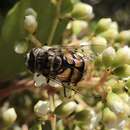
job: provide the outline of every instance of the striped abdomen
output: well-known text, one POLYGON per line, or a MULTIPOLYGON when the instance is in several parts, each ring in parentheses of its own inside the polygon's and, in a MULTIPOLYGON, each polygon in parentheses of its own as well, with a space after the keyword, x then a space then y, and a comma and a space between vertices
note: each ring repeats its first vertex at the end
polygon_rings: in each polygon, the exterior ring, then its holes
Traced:
POLYGON ((82 78, 85 71, 85 62, 83 58, 83 57, 80 56, 76 54, 72 53, 69 53, 65 54, 62 58, 62 68, 58 71, 60 72, 57 76, 58 78, 61 82, 65 82, 72 83, 76 85, 81 79, 82 78))

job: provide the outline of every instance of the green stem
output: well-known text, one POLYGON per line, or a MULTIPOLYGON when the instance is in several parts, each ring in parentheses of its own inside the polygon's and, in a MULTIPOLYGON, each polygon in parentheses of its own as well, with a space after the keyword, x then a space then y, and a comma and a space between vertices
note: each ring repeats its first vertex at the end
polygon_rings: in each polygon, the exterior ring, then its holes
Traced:
POLYGON ((55 109, 54 96, 55 95, 49 95, 50 105, 50 109, 52 113, 51 126, 52 130, 56 130, 56 115, 53 113, 55 109))
POLYGON ((59 0, 59 1, 56 6, 56 16, 54 20, 54 21, 51 32, 48 39, 48 46, 52 45, 53 37, 54 39, 55 32, 59 23, 60 13, 61 4, 62 0, 59 0))
POLYGON ((55 109, 55 104, 54 101, 55 103, 54 99, 54 95, 49 95, 50 107, 51 112, 53 112, 55 109))
POLYGON ((54 113, 53 118, 51 121, 51 124, 52 130, 56 130, 56 115, 54 113))
POLYGON ((33 35, 29 35, 29 40, 33 43, 35 47, 42 47, 42 43, 33 35))

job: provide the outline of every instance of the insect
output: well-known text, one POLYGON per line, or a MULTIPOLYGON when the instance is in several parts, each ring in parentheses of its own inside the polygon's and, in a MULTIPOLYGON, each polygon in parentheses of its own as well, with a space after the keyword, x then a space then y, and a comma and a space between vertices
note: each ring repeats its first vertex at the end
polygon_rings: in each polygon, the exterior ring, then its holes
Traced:
POLYGON ((33 48, 27 55, 26 65, 31 72, 36 73, 40 75, 43 75, 46 79, 46 80, 48 84, 50 80, 55 80, 59 82, 63 85, 65 91, 65 85, 72 85, 76 86, 77 83, 82 79, 84 74, 87 73, 87 64, 90 60, 92 55, 91 52, 88 51, 89 49, 83 46, 81 48, 71 47, 73 46, 67 47, 53 47, 45 46, 41 48, 33 48), (86 49, 88 50, 85 50, 86 49))

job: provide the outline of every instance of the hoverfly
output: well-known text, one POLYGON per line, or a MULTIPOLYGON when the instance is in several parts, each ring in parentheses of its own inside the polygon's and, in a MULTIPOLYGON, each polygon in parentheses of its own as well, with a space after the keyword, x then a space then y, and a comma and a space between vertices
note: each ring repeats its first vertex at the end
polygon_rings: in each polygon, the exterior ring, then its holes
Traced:
MULTIPOLYGON (((86 42, 84 46, 84 44, 81 44, 79 48, 79 46, 62 46, 64 47, 54 46, 55 47, 44 46, 40 48, 34 48, 27 54, 26 63, 27 66, 29 70, 33 73, 37 73, 38 75, 42 75, 46 78, 46 82, 49 83, 51 79, 52 80, 60 82, 64 88, 65 91, 65 88, 66 84, 76 86, 76 85, 83 77, 86 72, 87 74, 87 66, 88 62, 92 60, 94 55, 90 48, 89 44, 86 45, 86 42)), ((66 96, 65 92, 64 93, 66 96)))

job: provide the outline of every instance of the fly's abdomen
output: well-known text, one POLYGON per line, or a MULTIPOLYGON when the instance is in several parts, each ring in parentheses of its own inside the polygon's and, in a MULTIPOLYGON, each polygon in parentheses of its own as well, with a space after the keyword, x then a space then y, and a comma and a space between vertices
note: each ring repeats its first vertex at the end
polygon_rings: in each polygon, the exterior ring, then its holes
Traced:
POLYGON ((85 62, 83 58, 83 57, 80 56, 72 53, 68 53, 64 55, 63 58, 63 68, 62 66, 63 71, 59 74, 57 75, 58 79, 62 82, 66 82, 74 84, 77 84, 82 78, 85 71, 85 62))

